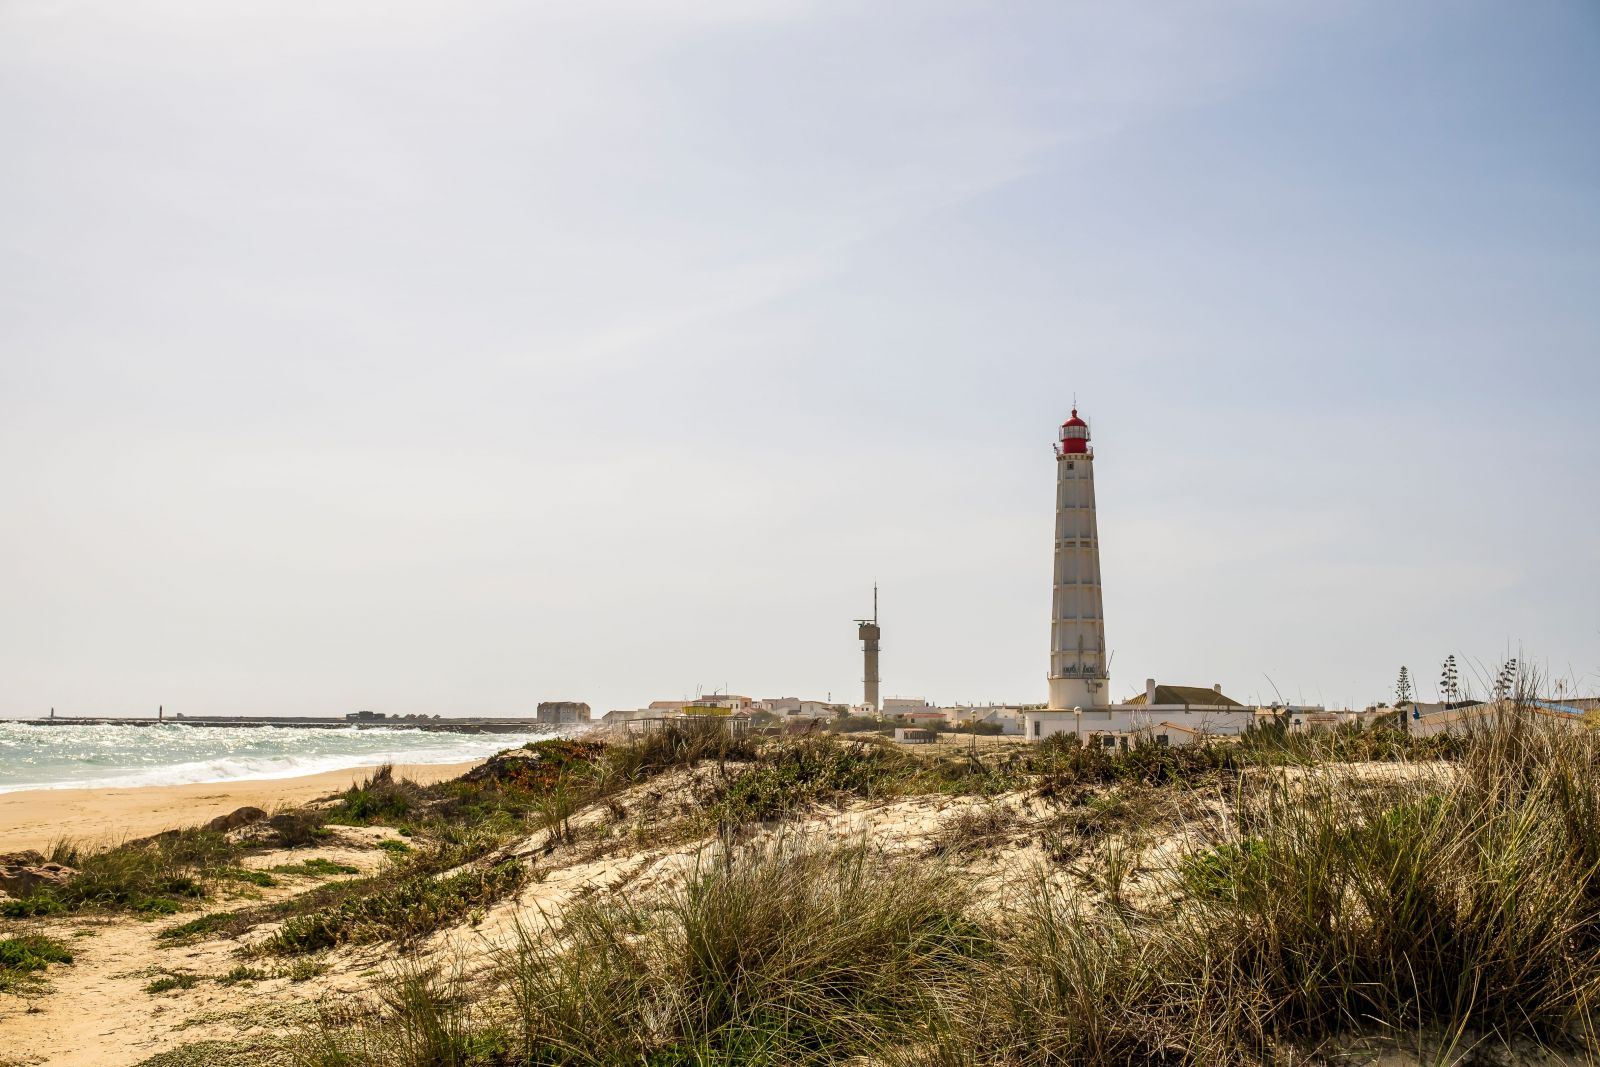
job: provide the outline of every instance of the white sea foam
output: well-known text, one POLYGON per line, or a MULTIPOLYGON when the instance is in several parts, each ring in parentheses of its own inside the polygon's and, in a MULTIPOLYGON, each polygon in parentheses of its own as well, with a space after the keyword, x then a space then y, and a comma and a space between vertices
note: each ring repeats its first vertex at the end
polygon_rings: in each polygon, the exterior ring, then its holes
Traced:
POLYGON ((115 788, 254 780, 272 780, 385 763, 440 764, 470 761, 540 738, 582 732, 584 727, 509 734, 457 734, 401 728, 206 727, 176 724, 141 726, 101 725, 32 726, 0 722, 0 793, 31 789, 115 788))

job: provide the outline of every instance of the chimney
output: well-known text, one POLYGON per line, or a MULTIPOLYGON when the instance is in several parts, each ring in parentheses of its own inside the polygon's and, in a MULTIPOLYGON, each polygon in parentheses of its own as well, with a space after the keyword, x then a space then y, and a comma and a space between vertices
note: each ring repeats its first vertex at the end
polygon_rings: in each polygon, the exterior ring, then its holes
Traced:
POLYGON ((1213 687, 1215 693, 1219 695, 1221 694, 1221 687, 1220 683, 1215 683, 1213 687))
POLYGON ((1154 678, 1147 678, 1145 689, 1147 706, 1153 706, 1156 701, 1156 682, 1154 678))

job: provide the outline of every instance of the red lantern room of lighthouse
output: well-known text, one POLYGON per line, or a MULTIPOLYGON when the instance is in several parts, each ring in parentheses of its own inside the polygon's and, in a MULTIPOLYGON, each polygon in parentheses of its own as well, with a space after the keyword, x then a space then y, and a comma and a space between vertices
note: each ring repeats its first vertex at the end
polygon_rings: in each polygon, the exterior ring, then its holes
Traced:
POLYGON ((1089 445, 1089 429, 1086 423, 1078 417, 1078 411, 1074 408, 1069 419, 1061 425, 1056 451, 1058 456, 1077 455, 1092 455, 1089 445))

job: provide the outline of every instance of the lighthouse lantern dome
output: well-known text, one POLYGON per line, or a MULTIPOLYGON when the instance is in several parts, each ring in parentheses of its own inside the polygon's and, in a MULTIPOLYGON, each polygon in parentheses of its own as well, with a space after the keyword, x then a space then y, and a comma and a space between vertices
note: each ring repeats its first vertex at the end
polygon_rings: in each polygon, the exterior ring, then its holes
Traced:
POLYGON ((1061 455, 1074 454, 1084 454, 1088 453, 1089 430, 1087 424, 1079 417, 1076 409, 1074 408, 1069 419, 1061 425, 1059 436, 1059 451, 1061 455))

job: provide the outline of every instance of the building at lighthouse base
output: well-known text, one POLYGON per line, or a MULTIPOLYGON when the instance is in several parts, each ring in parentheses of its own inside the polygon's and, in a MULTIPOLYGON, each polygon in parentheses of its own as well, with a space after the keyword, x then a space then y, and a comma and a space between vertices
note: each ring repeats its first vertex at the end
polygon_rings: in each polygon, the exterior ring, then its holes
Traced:
POLYGON ((1059 735, 1072 735, 1081 743, 1128 746, 1142 741, 1162 745, 1183 745, 1209 737, 1239 734, 1257 722, 1263 713, 1222 694, 1220 684, 1209 688, 1157 684, 1154 679, 1147 679, 1145 692, 1116 705, 1082 705, 1067 709, 1028 710, 1022 714, 1023 736, 1031 742, 1059 735))

